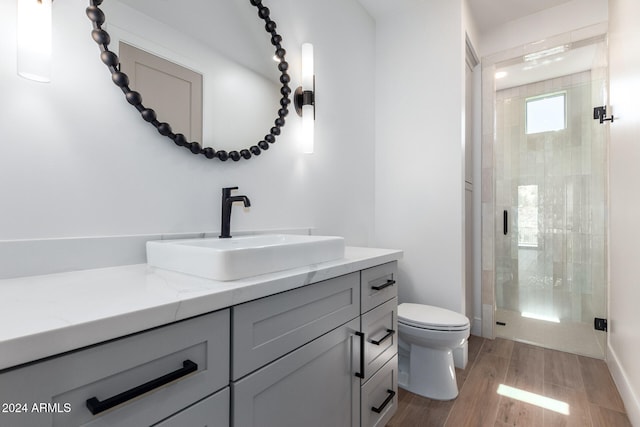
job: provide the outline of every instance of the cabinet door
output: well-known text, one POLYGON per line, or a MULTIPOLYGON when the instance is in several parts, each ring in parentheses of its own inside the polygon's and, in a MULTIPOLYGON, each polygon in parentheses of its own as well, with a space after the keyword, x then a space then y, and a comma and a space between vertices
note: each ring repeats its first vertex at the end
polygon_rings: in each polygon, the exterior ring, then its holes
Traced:
POLYGON ((230 427, 229 416, 229 410, 230 394, 229 387, 227 387, 217 393, 203 400, 165 420, 153 426, 156 427, 230 427))
POLYGON ((323 427, 360 426, 360 379, 354 375, 359 369, 359 339, 355 334, 359 327, 359 319, 354 319, 236 382, 232 384, 233 421, 235 426, 278 427, 323 427))

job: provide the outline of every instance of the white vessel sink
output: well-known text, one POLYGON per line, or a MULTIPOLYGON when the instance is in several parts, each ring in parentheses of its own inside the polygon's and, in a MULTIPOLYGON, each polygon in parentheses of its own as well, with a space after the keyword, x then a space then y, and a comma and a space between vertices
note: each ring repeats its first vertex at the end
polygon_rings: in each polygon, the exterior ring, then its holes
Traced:
POLYGON ((165 269, 221 281, 233 280, 344 258, 344 241, 343 237, 275 234, 233 237, 225 239, 211 238, 153 241, 147 242, 147 261, 149 265, 165 269))

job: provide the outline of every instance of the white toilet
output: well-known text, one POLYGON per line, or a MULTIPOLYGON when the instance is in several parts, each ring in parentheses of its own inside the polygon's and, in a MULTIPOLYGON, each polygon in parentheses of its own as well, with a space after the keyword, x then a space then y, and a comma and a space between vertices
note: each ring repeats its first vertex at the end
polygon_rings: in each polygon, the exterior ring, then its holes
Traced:
POLYGON ((438 400, 452 400, 458 395, 458 389, 456 381, 455 366, 463 370, 467 364, 468 354, 468 338, 470 334, 470 323, 468 318, 463 315, 450 310, 422 304, 403 303, 398 306, 399 356, 399 366, 398 385, 407 390, 426 397, 438 400))

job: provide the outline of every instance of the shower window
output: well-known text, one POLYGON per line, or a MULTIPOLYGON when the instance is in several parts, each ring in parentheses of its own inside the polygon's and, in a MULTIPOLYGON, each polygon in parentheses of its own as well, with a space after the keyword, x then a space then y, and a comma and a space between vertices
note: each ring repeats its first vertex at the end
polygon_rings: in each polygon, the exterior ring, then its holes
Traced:
POLYGON ((566 128, 566 92, 560 92, 529 98, 526 99, 526 135, 544 132, 562 130, 566 128))

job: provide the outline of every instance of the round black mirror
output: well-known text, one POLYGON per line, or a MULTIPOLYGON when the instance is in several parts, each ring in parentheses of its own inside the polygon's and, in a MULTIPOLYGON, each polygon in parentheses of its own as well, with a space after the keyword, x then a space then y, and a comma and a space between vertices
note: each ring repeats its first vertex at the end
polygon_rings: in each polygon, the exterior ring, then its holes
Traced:
POLYGON ((277 115, 272 126, 261 140, 254 145, 242 149, 227 151, 223 149, 218 150, 212 147, 204 147, 201 142, 190 141, 181 133, 174 133, 170 124, 159 120, 154 109, 144 105, 142 95, 129 87, 129 77, 121 70, 119 56, 108 48, 112 38, 103 27, 106 21, 106 15, 100 7, 102 0, 90 0, 90 5, 86 10, 86 14, 93 24, 91 35, 94 41, 99 45, 101 60, 109 69, 113 83, 122 90, 128 103, 138 110, 143 120, 155 127, 160 134, 167 137, 178 146, 186 148, 194 154, 201 154, 210 159, 225 161, 229 159, 237 161, 259 155, 270 147, 275 141, 285 123, 285 118, 288 114, 288 107, 291 102, 289 96, 292 92, 289 86, 290 78, 288 72, 288 64, 285 59, 286 52, 282 45, 282 36, 278 34, 276 22, 271 19, 269 9, 262 4, 262 0, 249 0, 250 4, 255 7, 259 18, 264 21, 264 29, 270 36, 271 43, 275 49, 274 56, 277 60, 277 68, 279 73, 280 93, 281 97, 277 109, 277 115))

